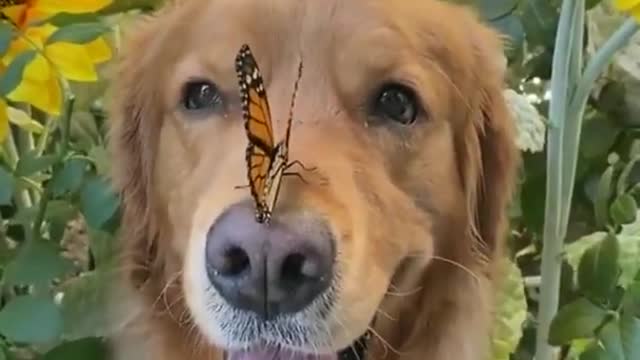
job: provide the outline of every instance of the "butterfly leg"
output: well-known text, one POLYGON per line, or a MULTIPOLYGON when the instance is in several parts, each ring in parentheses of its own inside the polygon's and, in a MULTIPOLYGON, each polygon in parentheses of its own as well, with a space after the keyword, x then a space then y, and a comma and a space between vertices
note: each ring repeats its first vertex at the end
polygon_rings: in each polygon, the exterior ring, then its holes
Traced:
POLYGON ((243 189, 248 188, 251 186, 249 185, 237 185, 233 187, 235 188, 233 189, 243 189))
POLYGON ((305 167, 305 165, 301 162, 297 160, 296 160, 287 164, 287 165, 285 168, 285 170, 290 168, 294 166, 295 165, 299 165, 303 170, 311 172, 315 171, 317 168, 318 167, 313 167, 309 168, 305 167))
POLYGON ((306 184, 308 184, 308 183, 301 174, 300 174, 296 172, 283 172, 283 176, 294 176, 296 177, 306 184))

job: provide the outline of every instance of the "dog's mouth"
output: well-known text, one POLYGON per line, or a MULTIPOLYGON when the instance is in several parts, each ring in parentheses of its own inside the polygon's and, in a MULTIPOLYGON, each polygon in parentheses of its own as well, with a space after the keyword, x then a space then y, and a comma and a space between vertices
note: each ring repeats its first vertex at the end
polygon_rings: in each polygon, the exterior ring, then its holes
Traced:
POLYGON ((237 351, 228 351, 226 355, 226 360, 361 360, 365 359, 368 342, 372 332, 368 331, 364 335, 359 338, 350 346, 336 353, 326 354, 306 353, 276 346, 257 346, 249 350, 237 351))

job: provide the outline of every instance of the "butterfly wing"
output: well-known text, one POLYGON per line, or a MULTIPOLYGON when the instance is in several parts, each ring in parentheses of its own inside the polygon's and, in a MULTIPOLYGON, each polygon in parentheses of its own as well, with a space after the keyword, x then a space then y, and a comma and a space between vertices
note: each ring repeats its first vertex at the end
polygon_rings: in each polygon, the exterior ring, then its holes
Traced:
POLYGON ((236 58, 236 70, 240 87, 242 108, 245 122, 245 129, 250 142, 260 147, 267 152, 271 153, 275 147, 272 122, 270 108, 260 71, 256 61, 249 47, 245 44, 241 48, 236 58))
POLYGON ((251 194, 256 203, 257 216, 259 221, 262 222, 262 219, 270 213, 267 203, 266 196, 268 191, 268 185, 272 163, 272 158, 261 148, 254 144, 250 143, 246 151, 246 160, 248 168, 248 176, 250 184, 251 194))
POLYGON ((287 159, 287 144, 284 142, 280 142, 276 147, 268 173, 265 184, 264 199, 265 216, 269 219, 277 201, 280 190, 280 187, 283 176, 288 164, 287 159))
POLYGON ((242 110, 245 124, 245 130, 249 141, 246 151, 247 173, 251 194, 256 204, 256 219, 261 222, 270 217, 271 208, 267 206, 266 196, 269 191, 270 178, 275 144, 270 109, 259 68, 248 46, 243 44, 236 58, 236 68, 240 89, 242 110))

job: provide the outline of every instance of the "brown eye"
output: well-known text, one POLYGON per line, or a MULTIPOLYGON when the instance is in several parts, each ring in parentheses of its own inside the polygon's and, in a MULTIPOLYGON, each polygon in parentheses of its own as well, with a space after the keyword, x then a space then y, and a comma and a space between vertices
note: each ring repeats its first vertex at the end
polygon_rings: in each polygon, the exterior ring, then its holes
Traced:
POLYGON ((373 112, 375 116, 385 119, 391 120, 403 125, 409 125, 415 122, 417 117, 419 108, 417 102, 415 93, 410 89, 405 86, 397 84, 385 85, 378 94, 373 105, 373 112))
POLYGON ((217 110, 223 105, 222 97, 217 87, 213 83, 206 81, 192 81, 185 84, 183 88, 181 102, 183 108, 190 111, 211 110, 217 110))

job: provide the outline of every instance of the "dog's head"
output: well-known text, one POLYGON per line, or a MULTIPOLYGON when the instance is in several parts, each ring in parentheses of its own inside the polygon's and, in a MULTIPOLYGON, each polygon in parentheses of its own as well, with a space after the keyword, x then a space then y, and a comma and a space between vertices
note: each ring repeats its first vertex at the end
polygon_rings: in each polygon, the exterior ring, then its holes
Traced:
MULTIPOLYGON (((436 283, 458 286, 455 273, 461 268, 489 278, 489 267, 500 248, 506 203, 510 194, 516 158, 510 119, 502 95, 504 65, 499 36, 478 22, 469 11, 436 1, 411 1, 187 0, 168 7, 133 30, 118 74, 112 138, 116 182, 124 198, 124 241, 134 267, 129 279, 149 293, 149 302, 166 295, 164 311, 180 315, 181 306, 189 317, 173 321, 176 327, 197 328, 197 334, 236 359, 262 359, 275 350, 296 359, 313 352, 332 359, 373 327, 382 308, 401 316, 422 316, 419 308, 440 295, 436 283), (255 221, 254 203, 247 188, 246 137, 234 60, 241 45, 249 43, 261 70, 270 106, 276 142, 284 136, 298 64, 302 59, 304 67, 295 104, 289 152, 290 163, 299 162, 287 170, 269 226, 255 221), (399 304, 392 294, 413 289, 415 294, 399 304), (432 266, 440 259, 447 264, 440 268, 432 266)), ((416 329, 405 320, 407 336, 416 329)))

